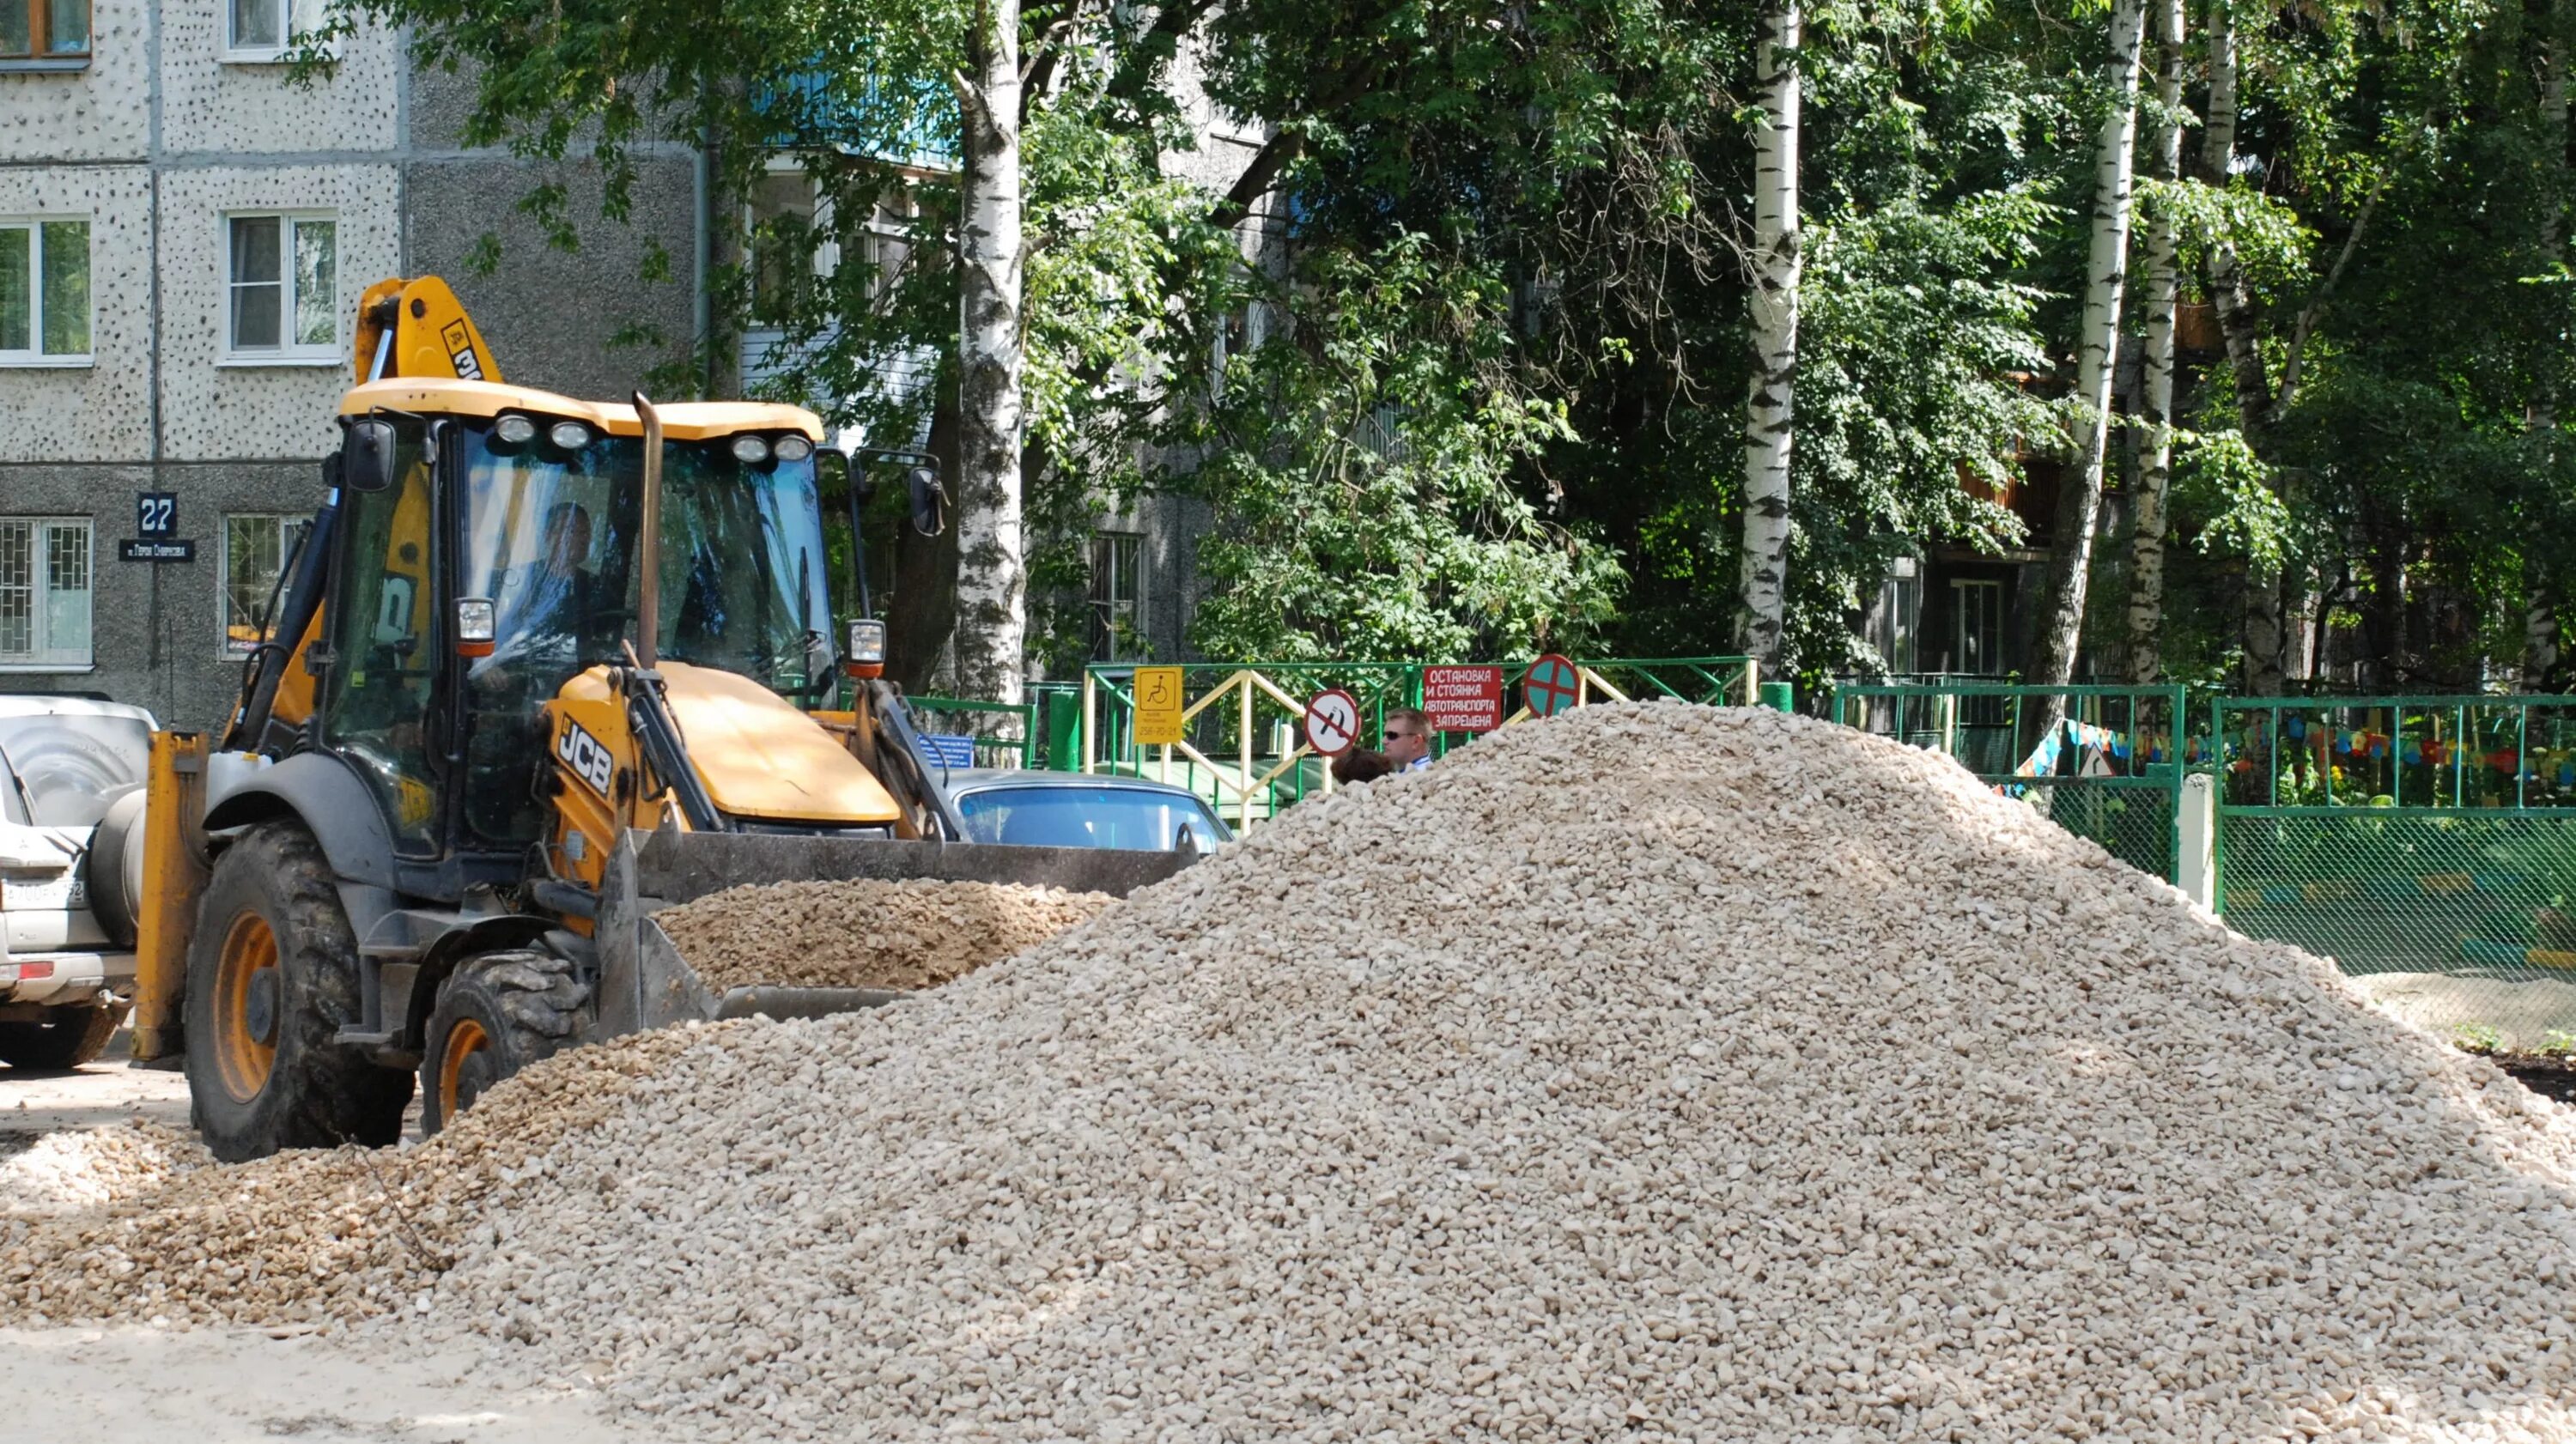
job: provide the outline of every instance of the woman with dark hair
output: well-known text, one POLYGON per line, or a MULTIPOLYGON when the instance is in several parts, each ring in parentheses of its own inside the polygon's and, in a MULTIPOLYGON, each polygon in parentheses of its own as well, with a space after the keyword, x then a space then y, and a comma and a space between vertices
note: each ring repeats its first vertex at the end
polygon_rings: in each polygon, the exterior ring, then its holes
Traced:
POLYGON ((1383 752, 1355 748, 1334 759, 1331 768, 1332 776, 1337 783, 1344 784, 1371 781, 1389 774, 1397 770, 1392 760, 1383 752))

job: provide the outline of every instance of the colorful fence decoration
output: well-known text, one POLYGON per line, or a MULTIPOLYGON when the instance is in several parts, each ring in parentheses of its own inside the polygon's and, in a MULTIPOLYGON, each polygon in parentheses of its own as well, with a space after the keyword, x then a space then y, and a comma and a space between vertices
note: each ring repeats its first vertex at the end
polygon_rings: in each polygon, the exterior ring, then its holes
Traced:
POLYGON ((2526 1050, 2576 1041, 2576 745, 2576 697, 2477 695, 2219 699, 2210 714, 2221 782, 2218 906, 2236 929, 2329 956, 2360 985, 2423 1026, 2479 1047, 2526 1050))

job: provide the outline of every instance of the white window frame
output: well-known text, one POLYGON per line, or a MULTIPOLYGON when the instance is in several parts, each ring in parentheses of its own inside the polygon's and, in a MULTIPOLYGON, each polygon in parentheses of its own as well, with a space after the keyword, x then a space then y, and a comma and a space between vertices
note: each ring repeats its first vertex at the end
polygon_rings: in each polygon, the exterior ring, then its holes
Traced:
POLYGON ((97 228, 95 218, 89 214, 56 213, 0 216, 0 230, 26 230, 29 234, 29 285, 30 347, 23 350, 0 350, 0 367, 73 369, 93 367, 97 324, 95 239, 97 228), (48 353, 44 351, 43 281, 44 277, 44 226, 75 221, 85 226, 91 239, 88 258, 92 282, 89 324, 91 350, 77 353, 48 353))
POLYGON ((222 291, 218 365, 230 367, 322 367, 347 363, 344 309, 339 303, 340 270, 337 246, 341 217, 333 208, 308 207, 251 209, 224 212, 220 217, 217 252, 219 260, 218 282, 222 291), (233 222, 251 219, 274 219, 280 222, 280 345, 272 349, 239 349, 235 347, 233 222), (324 221, 333 224, 333 339, 329 344, 299 343, 292 340, 297 297, 294 291, 294 229, 298 223, 324 221))
MULTIPOLYGON (((773 153, 764 161, 763 177, 794 176, 803 186, 811 217, 808 223, 817 237, 809 258, 808 280, 817 286, 830 282, 840 263, 840 248, 836 240, 828 239, 834 219, 833 201, 823 194, 803 162, 791 153, 773 153)), ((745 264, 754 268, 753 285, 757 286, 756 268, 758 263, 752 240, 762 217, 756 201, 746 200, 740 209, 745 264)), ((783 333, 778 326, 756 321, 745 330, 773 338, 783 333)))
POLYGON ((54 515, 0 515, 0 527, 25 526, 32 528, 30 540, 30 609, 32 650, 22 654, 0 652, 0 673, 84 673, 94 670, 98 581, 95 526, 91 517, 54 515), (88 645, 77 652, 45 645, 48 610, 43 601, 50 588, 49 577, 52 533, 65 528, 76 528, 81 532, 84 557, 85 595, 88 601, 88 645))
POLYGON ((244 65, 274 65, 288 62, 296 48, 296 34, 320 28, 324 18, 321 0, 280 0, 283 33, 278 44, 240 44, 235 33, 235 0, 218 0, 222 38, 218 58, 221 63, 244 65))
POLYGON ((2006 645, 2002 579, 1994 578, 1954 578, 1949 581, 1952 605, 1951 638, 1954 655, 1950 660, 1951 669, 1961 675, 2002 676, 2001 655, 2006 645), (1988 639, 1995 656, 1977 659, 1985 670, 1973 670, 1968 653, 1972 636, 1971 606, 1977 607, 1979 620, 1990 616, 1994 627, 1988 639), (1971 598, 1982 598, 1985 602, 1972 602, 1971 598))
POLYGON ((244 512, 223 513, 218 541, 217 596, 217 627, 220 656, 227 660, 239 660, 250 656, 258 644, 237 642, 231 637, 232 534, 234 521, 251 520, 276 523, 279 531, 279 566, 282 573, 295 557, 296 540, 293 534, 300 529, 308 532, 313 519, 310 513, 244 512))

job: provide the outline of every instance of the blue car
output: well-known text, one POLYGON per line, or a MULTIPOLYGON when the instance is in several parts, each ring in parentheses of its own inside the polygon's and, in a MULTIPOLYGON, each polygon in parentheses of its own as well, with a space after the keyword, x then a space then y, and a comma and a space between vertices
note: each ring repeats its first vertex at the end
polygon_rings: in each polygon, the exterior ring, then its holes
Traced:
POLYGON ((958 769, 944 773, 944 787, 963 821, 969 840, 982 843, 1157 851, 1183 847, 1207 855, 1233 836, 1201 797, 1183 788, 1141 779, 1036 770, 958 769))

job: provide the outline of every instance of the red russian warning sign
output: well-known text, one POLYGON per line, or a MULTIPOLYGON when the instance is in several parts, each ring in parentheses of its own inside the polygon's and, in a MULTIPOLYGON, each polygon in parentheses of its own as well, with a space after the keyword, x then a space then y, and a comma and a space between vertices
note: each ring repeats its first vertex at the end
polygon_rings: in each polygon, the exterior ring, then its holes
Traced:
POLYGON ((1423 671, 1423 710, 1436 731, 1482 733, 1502 725, 1503 669, 1490 666, 1431 666, 1423 671))

